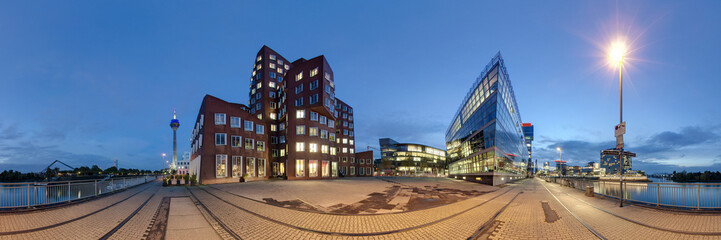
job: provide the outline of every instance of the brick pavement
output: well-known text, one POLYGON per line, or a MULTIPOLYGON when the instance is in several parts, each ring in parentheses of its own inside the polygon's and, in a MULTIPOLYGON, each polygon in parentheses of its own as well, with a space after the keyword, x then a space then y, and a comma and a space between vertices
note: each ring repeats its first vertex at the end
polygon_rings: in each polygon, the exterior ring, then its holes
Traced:
POLYGON ((129 221, 126 224, 110 237, 110 239, 143 239, 147 230, 149 229, 156 212, 164 197, 169 197, 188 196, 187 189, 184 187, 165 187, 157 190, 156 195, 129 221))

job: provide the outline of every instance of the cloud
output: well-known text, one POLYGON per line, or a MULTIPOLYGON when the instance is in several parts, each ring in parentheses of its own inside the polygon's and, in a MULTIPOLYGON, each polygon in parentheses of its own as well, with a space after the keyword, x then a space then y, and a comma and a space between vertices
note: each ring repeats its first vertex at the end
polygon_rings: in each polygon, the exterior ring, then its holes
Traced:
POLYGON ((16 125, 10 125, 10 126, 3 128, 0 125, 0 140, 16 140, 22 138, 25 134, 19 131, 16 125))
MULTIPOLYGON (((676 170, 698 171, 713 170, 721 170, 721 151, 718 147, 721 142, 718 126, 703 127, 695 126, 688 126, 675 131, 664 131, 642 139, 638 145, 627 144, 626 149, 636 153, 638 157, 634 159, 633 168, 651 173, 658 172, 670 172, 676 170)), ((601 150, 615 147, 615 141, 593 142, 578 140, 560 140, 539 136, 534 153, 535 158, 544 161, 550 161, 559 159, 559 152, 555 149, 559 147, 563 149, 563 159, 568 161, 570 165, 583 165, 591 161, 598 162, 601 150)))

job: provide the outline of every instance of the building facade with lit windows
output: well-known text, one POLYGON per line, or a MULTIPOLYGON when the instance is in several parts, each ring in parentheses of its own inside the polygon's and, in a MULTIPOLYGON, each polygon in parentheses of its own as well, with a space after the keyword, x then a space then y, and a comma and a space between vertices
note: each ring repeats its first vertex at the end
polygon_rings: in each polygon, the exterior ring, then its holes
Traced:
POLYGON ((529 157, 522 128, 522 122, 515 96, 504 62, 499 52, 495 55, 476 80, 463 100, 446 133, 447 158, 450 177, 494 185, 502 184, 517 179, 525 177, 527 169, 527 161, 529 157))
POLYGON ((202 183, 237 182, 240 176, 247 176, 246 180, 256 180, 274 177, 292 179, 325 179, 350 176, 371 176, 354 170, 367 167, 359 162, 355 152, 353 108, 348 104, 337 99, 335 95, 335 81, 332 69, 323 55, 307 60, 303 58, 291 62, 267 46, 263 46, 255 56, 250 78, 248 105, 230 103, 207 95, 203 102, 196 126, 193 130, 191 172, 199 174, 202 183), (232 129, 215 126, 209 128, 207 117, 223 114, 241 119, 244 125, 248 121, 263 129, 262 134, 257 131, 248 136, 244 136, 245 131, 236 132, 232 129), (205 139, 217 134, 237 134, 243 146, 238 149, 223 147, 209 147, 205 139), (220 173, 225 171, 231 174, 208 174, 213 172, 220 173), (228 155, 226 162, 223 155, 228 155), (207 160, 219 158, 215 161, 207 160))
POLYGON ((400 143, 388 138, 379 139, 381 154, 381 161, 380 170, 384 175, 401 176, 442 176, 447 174, 446 155, 446 151, 425 145, 409 143, 400 143))
POLYGON ((528 157, 527 166, 528 166, 527 170, 530 174, 528 175, 533 174, 533 170, 536 167, 532 160, 532 145, 534 128, 532 124, 530 123, 522 123, 522 127, 524 136, 525 145, 528 151, 528 157))

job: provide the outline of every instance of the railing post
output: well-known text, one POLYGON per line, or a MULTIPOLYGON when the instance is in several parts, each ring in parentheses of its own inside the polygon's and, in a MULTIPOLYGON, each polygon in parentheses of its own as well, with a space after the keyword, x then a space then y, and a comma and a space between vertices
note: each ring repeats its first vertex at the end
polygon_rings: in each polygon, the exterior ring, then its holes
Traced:
POLYGON ((126 181, 127 177, 125 178, 123 178, 123 188, 127 188, 126 181))
POLYGON ((30 194, 30 185, 28 182, 27 187, 27 208, 30 208, 31 203, 30 200, 31 199, 30 194))
POLYGON ((655 184, 657 185, 657 207, 660 206, 659 196, 660 194, 660 185, 659 183, 655 184))
POLYGON ((115 191, 114 181, 115 180, 111 178, 111 192, 115 191))
POLYGON ((697 210, 700 210, 700 186, 702 185, 698 184, 697 185, 697 210))
POLYGON ((68 181, 68 186, 67 184, 68 188, 68 202, 70 202, 71 198, 71 188, 70 181, 68 181))
POLYGON ((95 190, 94 194, 97 198, 98 192, 98 182, 96 179, 94 182, 94 186, 95 190))

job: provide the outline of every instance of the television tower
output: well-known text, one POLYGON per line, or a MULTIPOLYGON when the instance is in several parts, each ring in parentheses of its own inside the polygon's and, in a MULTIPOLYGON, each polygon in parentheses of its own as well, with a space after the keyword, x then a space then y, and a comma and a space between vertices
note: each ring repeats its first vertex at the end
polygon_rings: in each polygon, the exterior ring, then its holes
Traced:
POLYGON ((172 162, 170 166, 170 169, 174 170, 176 169, 177 159, 177 144, 176 133, 179 126, 180 125, 179 120, 177 120, 175 109, 174 108, 173 118, 170 123, 170 127, 172 128, 173 132, 173 151, 172 162))

